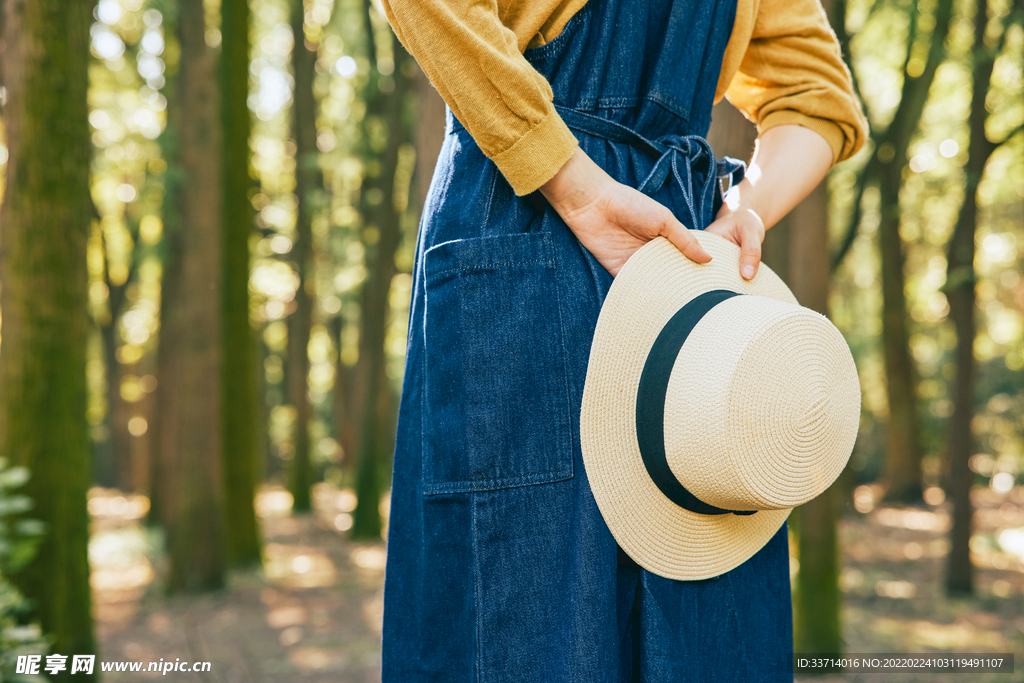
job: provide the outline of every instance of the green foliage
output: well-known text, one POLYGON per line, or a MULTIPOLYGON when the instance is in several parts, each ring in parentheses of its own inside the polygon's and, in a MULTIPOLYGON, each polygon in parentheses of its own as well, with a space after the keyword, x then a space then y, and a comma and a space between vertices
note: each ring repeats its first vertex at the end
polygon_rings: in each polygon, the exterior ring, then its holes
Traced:
MULTIPOLYGON (((900 185, 900 232, 906 251, 906 291, 912 359, 920 376, 917 394, 921 402, 925 476, 928 485, 943 484, 952 398, 955 337, 949 323, 948 291, 966 279, 976 280, 978 336, 974 346, 979 369, 975 393, 978 419, 973 422, 979 456, 973 463, 996 462, 995 472, 1024 472, 1024 445, 1019 414, 1010 409, 992 416, 988 401, 999 396, 995 404, 1024 401, 1020 379, 1024 363, 1024 278, 1021 257, 1024 240, 1019 217, 1024 188, 1024 136, 1006 137, 1024 123, 1024 81, 1020 80, 1024 61, 1024 32, 1018 24, 1007 29, 987 96, 989 140, 1005 141, 987 163, 977 192, 979 205, 977 252, 973 273, 947 273, 947 244, 964 200, 969 133, 966 125, 974 82, 972 55, 974 3, 955 3, 944 57, 904 157, 894 158, 895 148, 890 145, 885 163, 907 163, 900 185)), ((869 186, 862 196, 855 191, 879 141, 894 119, 905 78, 920 76, 935 27, 935 2, 848 0, 845 27, 851 37, 851 61, 876 137, 854 160, 835 169, 829 181, 834 245, 842 243, 848 220, 860 225, 845 262, 833 275, 831 315, 849 339, 862 379, 864 413, 857 449, 850 464, 858 482, 871 482, 884 473, 884 426, 888 418, 885 371, 879 347, 881 295, 879 264, 875 246, 882 217, 878 189, 869 186), (906 44, 914 11, 921 32, 909 53, 906 44)), ((992 40, 1010 20, 1008 2, 991 2, 992 40)), ((989 483, 990 470, 975 469, 977 483, 989 483)))
POLYGON ((33 508, 33 501, 27 496, 14 492, 28 481, 30 474, 26 467, 9 467, 6 459, 0 457, 0 683, 10 681, 44 681, 49 679, 38 675, 28 676, 15 674, 17 657, 23 655, 44 654, 49 650, 38 624, 25 625, 33 605, 4 577, 18 571, 34 558, 45 531, 45 525, 38 520, 19 517, 33 508))
POLYGON ((31 610, 31 603, 9 582, 0 577, 0 683, 13 682, 33 682, 50 680, 45 675, 39 674, 30 676, 16 673, 17 657, 27 655, 42 655, 48 653, 49 647, 37 624, 21 625, 31 610))
POLYGON ((45 524, 38 520, 19 516, 32 509, 34 504, 30 497, 14 492, 29 480, 30 476, 28 469, 24 467, 9 467, 6 458, 0 458, 0 576, 16 573, 34 558, 45 532, 45 524))

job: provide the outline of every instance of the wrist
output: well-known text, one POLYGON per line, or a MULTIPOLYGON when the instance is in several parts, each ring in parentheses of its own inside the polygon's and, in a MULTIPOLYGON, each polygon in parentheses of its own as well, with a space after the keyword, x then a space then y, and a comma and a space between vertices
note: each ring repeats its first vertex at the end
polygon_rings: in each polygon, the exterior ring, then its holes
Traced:
POLYGON ((539 188, 544 197, 563 218, 573 215, 591 205, 598 194, 598 186, 606 175, 578 146, 573 154, 554 176, 539 188))
POLYGON ((763 219, 754 202, 743 196, 738 192, 738 186, 729 190, 726 194, 722 205, 716 217, 721 218, 732 215, 737 217, 750 218, 754 219, 764 230, 768 227, 766 223, 763 219))
POLYGON ((753 217, 763 230, 770 226, 764 219, 763 202, 759 201, 757 194, 756 187, 746 179, 741 183, 731 188, 725 194, 722 206, 716 217, 719 218, 730 215, 753 217))

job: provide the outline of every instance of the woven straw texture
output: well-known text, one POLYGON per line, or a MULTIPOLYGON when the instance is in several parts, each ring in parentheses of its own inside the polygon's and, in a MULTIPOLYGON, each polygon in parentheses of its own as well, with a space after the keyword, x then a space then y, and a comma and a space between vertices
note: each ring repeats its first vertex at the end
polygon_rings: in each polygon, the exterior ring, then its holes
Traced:
POLYGON ((695 234, 714 261, 701 266, 690 261, 662 237, 636 251, 617 276, 604 303, 595 332, 581 410, 581 444, 588 478, 600 511, 621 548, 640 565, 658 575, 679 580, 707 579, 733 569, 757 552, 777 532, 793 508, 820 494, 841 473, 853 448, 859 418, 860 390, 853 359, 842 336, 826 318, 799 306, 786 285, 764 264, 752 282, 738 276, 739 247, 720 236, 699 232, 695 234), (657 488, 644 467, 635 432, 636 392, 647 354, 666 322, 693 297, 716 288, 753 296, 732 297, 716 306, 694 327, 674 364, 665 403, 665 447, 672 473, 697 497, 715 506, 739 510, 759 510, 755 515, 701 515, 676 506, 657 488))

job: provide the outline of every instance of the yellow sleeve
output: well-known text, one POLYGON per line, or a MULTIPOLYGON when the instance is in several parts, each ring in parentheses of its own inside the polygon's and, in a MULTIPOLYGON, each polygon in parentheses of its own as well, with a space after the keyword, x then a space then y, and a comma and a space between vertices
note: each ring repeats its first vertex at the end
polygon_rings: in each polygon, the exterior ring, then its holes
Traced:
POLYGON ((382 0, 385 12, 400 41, 417 60, 427 77, 485 154, 494 162, 518 195, 525 195, 537 189, 553 176, 574 152, 578 142, 554 109, 551 85, 524 58, 516 34, 500 21, 497 0, 382 0))
POLYGON ((724 64, 720 90, 726 85, 725 96, 757 125, 759 133, 779 125, 796 124, 818 132, 832 147, 834 163, 847 159, 858 151, 867 137, 868 125, 852 87, 850 74, 843 62, 839 45, 818 0, 739 0, 737 17, 724 64), (746 40, 750 40, 744 51, 738 50, 746 40))

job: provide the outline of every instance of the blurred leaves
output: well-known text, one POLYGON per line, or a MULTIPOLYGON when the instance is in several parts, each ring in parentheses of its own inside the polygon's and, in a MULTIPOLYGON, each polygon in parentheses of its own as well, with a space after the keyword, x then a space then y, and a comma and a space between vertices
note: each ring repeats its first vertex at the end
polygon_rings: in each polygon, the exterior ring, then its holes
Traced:
MULTIPOLYGON (((835 169, 829 180, 834 244, 849 239, 847 261, 833 274, 832 316, 851 344, 862 379, 865 412, 858 446, 851 463, 862 483, 873 481, 883 469, 881 429, 888 417, 884 369, 879 346, 881 297, 879 263, 874 246, 881 217, 878 190, 862 181, 861 174, 895 161, 896 148, 880 133, 890 131, 905 78, 919 78, 935 32, 935 0, 920 2, 851 0, 846 17, 853 68, 876 133, 874 140, 851 161, 835 169), (919 37, 907 48, 914 13, 919 37), (860 230, 845 230, 852 220, 860 230)), ((942 478, 946 423, 951 411, 952 354, 955 338, 947 327, 949 308, 945 294, 959 282, 947 282, 945 249, 963 201, 968 141, 967 119, 972 83, 973 3, 956 3, 945 45, 947 55, 938 67, 919 120, 903 120, 903 126, 919 125, 907 148, 899 198, 900 231, 906 250, 906 292, 912 354, 921 378, 917 393, 922 405, 926 484, 939 484, 942 478)), ((1024 273, 1024 136, 1017 135, 994 151, 977 190, 980 208, 975 269, 951 280, 976 277, 978 336, 974 349, 979 365, 975 430, 980 449, 994 457, 1024 465, 1024 443, 1018 438, 996 438, 987 403, 1000 393, 1017 401, 1024 391, 1024 273)), ((1024 122, 1024 31, 1017 22, 1006 29, 987 98, 989 140, 1000 141, 1024 122)), ((1006 20, 1010 2, 991 2, 990 31, 1006 20)), ((1023 413, 1010 411, 1001 418, 1018 433, 1024 432, 1023 413)), ((989 478, 978 475, 977 484, 989 484, 989 478)))
POLYGON ((44 654, 49 650, 38 624, 28 622, 33 606, 6 578, 24 567, 35 557, 46 530, 42 521, 19 516, 33 509, 34 504, 30 497, 15 492, 29 481, 30 473, 26 467, 10 466, 6 458, 0 457, 0 681, 16 681, 47 680, 38 676, 26 676, 15 673, 18 655, 44 654))
POLYGON ((16 674, 18 657, 28 655, 45 655, 49 650, 49 644, 44 638, 38 624, 23 624, 32 610, 32 604, 10 583, 0 576, 0 681, 16 683, 30 683, 50 680, 45 674, 33 675, 16 674))
POLYGON ((34 502, 27 496, 15 492, 29 480, 30 474, 26 467, 10 467, 5 457, 0 459, 0 576, 7 576, 17 572, 29 563, 35 556, 46 530, 45 524, 38 520, 20 516, 34 508, 34 502))

